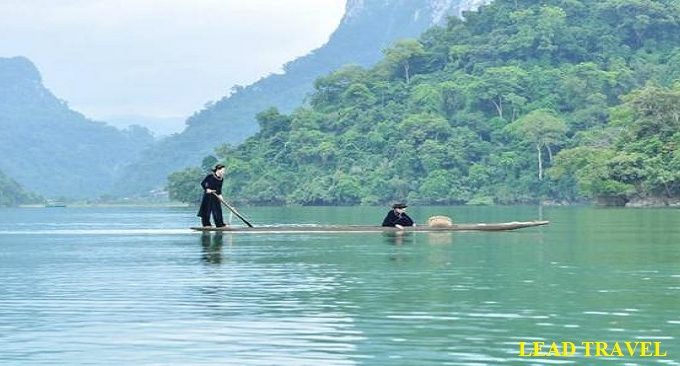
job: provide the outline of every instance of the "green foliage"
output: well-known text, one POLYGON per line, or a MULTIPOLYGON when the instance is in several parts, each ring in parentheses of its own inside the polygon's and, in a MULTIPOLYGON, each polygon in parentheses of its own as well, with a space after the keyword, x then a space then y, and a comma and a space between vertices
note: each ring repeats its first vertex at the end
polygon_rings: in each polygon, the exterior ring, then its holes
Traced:
POLYGON ((537 155, 538 167, 538 179, 543 180, 543 162, 542 153, 543 149, 547 149, 550 155, 552 161, 552 148, 556 147, 565 139, 566 127, 565 123, 554 115, 552 111, 543 109, 539 109, 531 112, 525 116, 507 126, 506 130, 535 147, 537 155))
POLYGON ((580 147, 560 152, 556 158, 555 166, 550 172, 553 178, 558 180, 563 179, 575 178, 581 192, 591 198, 606 197, 624 197, 629 193, 631 189, 630 185, 616 180, 614 174, 618 173, 616 163, 613 162, 616 155, 615 151, 604 149, 589 148, 585 147, 580 147))
POLYGON ((349 65, 317 80, 309 105, 285 116, 269 110, 267 119, 258 118, 263 129, 240 146, 219 151, 218 158, 230 166, 227 183, 234 198, 261 203, 336 204, 376 204, 405 199, 420 203, 445 204, 474 204, 536 202, 543 199, 570 200, 593 199, 618 203, 643 195, 680 196, 679 110, 680 89, 668 75, 680 75, 677 61, 680 54, 680 7, 672 0, 543 1, 498 0, 476 12, 466 13, 466 20, 451 19, 446 27, 431 29, 418 40, 404 39, 385 51, 384 60, 369 70, 349 65))
POLYGON ((385 57, 383 61, 385 68, 389 70, 393 75, 397 75, 405 79, 406 84, 410 83, 411 76, 412 72, 411 69, 416 66, 420 58, 425 54, 425 50, 422 44, 417 39, 404 39, 399 41, 393 46, 384 51, 385 57))
POLYGON ((37 203, 42 201, 41 197, 26 191, 15 181, 7 176, 0 170, 0 207, 11 206, 15 206, 20 204, 37 203))
POLYGON ((208 171, 214 168, 218 161, 214 156, 210 155, 205 157, 202 161, 202 162, 201 166, 204 171, 208 171))
POLYGON ((182 202, 194 203, 200 201, 202 192, 202 190, 199 184, 207 173, 199 168, 189 168, 184 170, 172 173, 168 178, 168 184, 167 188, 169 193, 169 199, 176 200, 182 202))
POLYGON ((606 147, 593 148, 585 147, 578 147, 562 151, 558 156, 551 174, 558 180, 568 176, 575 177, 580 189, 585 195, 600 199, 616 197, 619 202, 624 202, 632 198, 659 197, 668 199, 680 196, 679 150, 680 144, 680 84, 671 88, 650 84, 642 88, 635 90, 622 98, 624 103, 613 110, 611 124, 620 128, 622 132, 607 140, 606 147))

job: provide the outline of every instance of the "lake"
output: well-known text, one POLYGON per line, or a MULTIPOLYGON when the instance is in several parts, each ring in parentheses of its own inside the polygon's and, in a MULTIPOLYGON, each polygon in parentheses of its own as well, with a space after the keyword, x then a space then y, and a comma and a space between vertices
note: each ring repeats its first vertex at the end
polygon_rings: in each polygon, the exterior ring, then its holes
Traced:
MULTIPOLYGON (((541 365, 545 364, 680 365, 680 209, 603 209, 582 207, 409 207, 409 214, 422 224, 431 215, 446 215, 461 223, 550 220, 551 225, 508 232, 413 233, 402 235, 375 233, 201 234, 185 229, 199 224, 193 208, 39 208, 0 209, 0 364, 15 365, 460 365, 541 365), (584 341, 608 342, 608 353, 615 342, 657 342, 665 357, 616 356, 586 357, 584 341), (519 343, 546 342, 545 353, 552 342, 572 342, 577 345, 573 357, 520 357, 519 343)), ((380 224, 387 209, 372 207, 239 207, 254 225, 295 224, 380 224)))

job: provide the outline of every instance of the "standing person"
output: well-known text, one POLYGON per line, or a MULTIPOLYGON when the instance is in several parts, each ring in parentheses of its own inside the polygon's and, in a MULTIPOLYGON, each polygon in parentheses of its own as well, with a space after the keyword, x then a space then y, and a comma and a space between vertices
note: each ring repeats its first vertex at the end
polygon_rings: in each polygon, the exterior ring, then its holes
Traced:
POLYGON ((204 227, 211 227, 210 216, 212 215, 216 227, 222 227, 226 226, 223 220, 221 205, 222 196, 221 192, 225 170, 225 166, 221 164, 217 164, 212 170, 212 173, 206 176, 201 183, 204 193, 199 211, 198 212, 197 216, 201 217, 202 225, 204 227))
POLYGON ((406 214, 405 210, 407 205, 403 203, 397 203, 392 206, 392 210, 389 211, 383 221, 382 226, 387 227, 394 227, 402 229, 406 226, 415 226, 414 221, 406 214))

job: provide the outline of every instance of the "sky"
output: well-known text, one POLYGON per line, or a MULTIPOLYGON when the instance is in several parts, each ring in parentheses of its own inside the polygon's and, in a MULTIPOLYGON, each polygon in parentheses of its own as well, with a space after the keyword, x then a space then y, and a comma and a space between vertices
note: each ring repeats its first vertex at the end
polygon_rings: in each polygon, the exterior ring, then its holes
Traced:
POLYGON ((271 73, 280 73, 284 64, 324 44, 342 18, 346 0, 1 0, 0 5, 0 57, 25 56, 33 62, 42 74, 43 84, 59 98, 67 101, 70 107, 93 119, 120 123, 142 116, 170 130, 181 130, 182 120, 202 108, 207 102, 218 100, 229 93, 233 85, 248 85, 271 73))

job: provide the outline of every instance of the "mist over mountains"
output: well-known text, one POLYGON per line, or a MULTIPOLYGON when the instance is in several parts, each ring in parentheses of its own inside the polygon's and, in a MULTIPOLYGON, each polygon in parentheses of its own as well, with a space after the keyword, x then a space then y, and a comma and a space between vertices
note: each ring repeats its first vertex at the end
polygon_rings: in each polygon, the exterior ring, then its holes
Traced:
POLYGON ((139 157, 139 152, 153 142, 153 138, 147 129, 134 126, 122 131, 101 122, 96 122, 69 108, 66 102, 53 95, 42 83, 41 75, 31 61, 23 57, 0 58, 0 170, 30 191, 49 197, 85 198, 98 196, 110 191, 114 177, 118 175, 125 164, 139 157))
POLYGON ((179 116, 175 117, 157 117, 141 115, 128 114, 130 115, 120 115, 108 116, 103 118, 107 123, 119 129, 125 129, 134 125, 146 127, 152 132, 157 139, 181 132, 184 128, 185 123, 185 119, 179 116))

